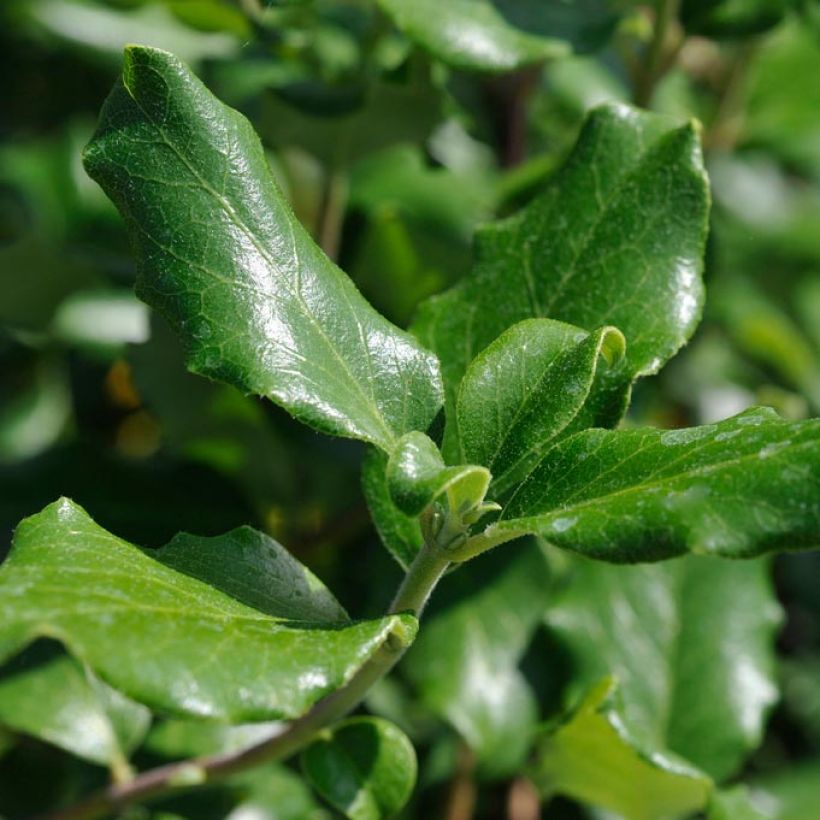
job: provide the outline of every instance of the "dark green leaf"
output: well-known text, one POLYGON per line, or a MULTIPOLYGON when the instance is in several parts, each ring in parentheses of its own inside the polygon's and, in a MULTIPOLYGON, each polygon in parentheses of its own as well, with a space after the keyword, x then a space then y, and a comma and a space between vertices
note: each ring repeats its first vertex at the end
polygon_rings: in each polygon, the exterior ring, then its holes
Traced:
POLYGON ((415 0, 408 2, 401 0, 379 0, 379 4, 403 33, 449 65, 462 69, 495 72, 508 71, 550 58, 566 55, 570 51, 566 44, 553 38, 530 34, 510 24, 490 0, 447 0, 446 4, 431 0, 415 0))
POLYGON ((417 643, 408 655, 402 669, 417 689, 424 704, 455 727, 477 755, 482 767, 490 775, 501 776, 515 772, 527 754, 538 712, 534 694, 518 668, 518 664, 543 613, 547 602, 549 575, 545 556, 534 542, 528 540, 461 568, 446 579, 437 600, 445 602, 441 608, 433 610, 417 643))
POLYGON ((700 276, 709 204, 709 195, 695 127, 619 105, 608 105, 591 112, 569 159, 536 199, 517 215, 479 231, 476 240, 474 272, 451 290, 424 303, 414 326, 418 336, 441 357, 448 399, 448 410, 452 410, 458 385, 470 360, 511 325, 530 317, 551 317, 589 330, 612 324, 623 332, 627 342, 625 362, 611 373, 597 423, 610 426, 622 415, 630 382, 637 376, 656 372, 689 338, 699 319, 703 294, 700 276))
POLYGON ((783 19, 788 7, 788 0, 709 0, 683 0, 680 10, 681 21, 690 33, 718 37, 744 36, 762 32, 776 25, 783 19))
POLYGON ((746 557, 769 551, 812 547, 820 543, 820 420, 788 423, 768 408, 756 408, 716 424, 677 430, 638 429, 629 431, 586 430, 557 443, 513 496, 499 523, 491 526, 493 533, 535 532, 556 545, 606 560, 620 562, 655 560, 689 552, 746 557))
MULTIPOLYGON (((414 635, 415 620, 405 615, 342 625, 303 623, 305 612, 316 612, 316 599, 296 609, 296 618, 276 617, 252 608, 201 581, 170 569, 135 547, 98 527, 80 507, 62 499, 19 525, 10 554, 0 571, 0 660, 12 656, 37 637, 45 635, 59 639, 106 682, 136 700, 168 713, 244 721, 296 717, 321 697, 344 684, 389 638, 408 643, 414 635)), ((247 570, 243 568, 225 583, 230 590, 247 570)), ((196 570, 211 577, 213 567, 207 564, 196 570)))
POLYGON ((103 107, 100 127, 85 153, 85 166, 116 203, 128 225, 139 258, 138 294, 164 314, 183 340, 191 370, 276 400, 294 415, 322 431, 366 440, 388 448, 397 436, 414 429, 425 429, 441 404, 437 361, 405 334, 386 322, 366 303, 347 278, 318 249, 296 219, 273 180, 260 143, 247 120, 215 99, 178 59, 154 48, 126 48, 124 74, 103 107))
POLYGON ((412 744, 396 726, 380 718, 365 717, 346 720, 324 733, 302 753, 302 766, 313 787, 335 808, 352 820, 378 820, 394 816, 405 804, 411 795, 416 779, 416 757, 412 744))
POLYGON ((249 527, 242 527, 220 536, 206 538, 181 533, 164 547, 150 554, 171 569, 202 581, 250 607, 277 618, 319 623, 343 623, 349 621, 347 614, 332 594, 319 579, 273 539, 249 527))
POLYGON ((537 759, 530 775, 544 797, 563 794, 614 812, 630 820, 659 820, 663 818, 688 816, 704 807, 711 791, 711 780, 684 761, 668 753, 648 752, 632 737, 618 715, 616 683, 607 677, 592 688, 576 708, 557 729, 545 731, 537 746, 537 759))
POLYGON ((614 364, 623 357, 625 340, 616 328, 604 327, 591 334, 576 327, 546 319, 532 319, 514 325, 473 360, 466 372, 458 393, 456 408, 462 460, 487 466, 493 474, 493 494, 502 495, 524 479, 558 435, 578 420, 592 388, 600 354, 614 364))
POLYGON ((734 773, 747 755, 761 742, 766 714, 778 696, 774 670, 774 643, 782 615, 773 594, 767 561, 741 562, 691 556, 653 565, 616 566, 580 559, 573 561, 567 590, 555 599, 547 614, 547 626, 567 648, 573 660, 573 692, 577 693, 608 674, 619 680, 617 713, 630 732, 647 750, 674 751, 719 781, 734 773))
POLYGON ((110 767, 118 776, 128 772, 128 756, 144 737, 150 722, 150 711, 108 687, 53 642, 36 642, 0 670, 0 723, 11 729, 42 739, 91 762, 110 767))

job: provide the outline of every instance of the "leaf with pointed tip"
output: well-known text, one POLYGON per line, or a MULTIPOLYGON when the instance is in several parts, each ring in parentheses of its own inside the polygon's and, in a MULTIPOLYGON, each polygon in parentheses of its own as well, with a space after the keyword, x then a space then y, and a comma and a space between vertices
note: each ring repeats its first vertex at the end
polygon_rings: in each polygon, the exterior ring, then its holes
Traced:
POLYGON ((645 749, 671 750, 719 781, 735 773, 750 751, 762 741, 765 719, 778 694, 775 672, 775 639, 783 617, 772 590, 769 561, 761 560, 741 562, 702 556, 687 556, 668 562, 630 566, 614 565, 578 558, 571 561, 566 589, 554 597, 545 617, 548 629, 570 654, 573 672, 570 691, 578 695, 601 677, 612 676, 618 680, 618 716, 645 749))
POLYGON ((352 820, 380 820, 394 816, 407 802, 415 785, 417 767, 415 751, 407 737, 393 724, 380 718, 362 717, 347 720, 322 733, 319 738, 304 750, 301 757, 303 771, 317 792, 335 808, 352 820))
POLYGON ((601 354, 611 363, 619 361, 624 355, 624 338, 616 328, 604 327, 591 334, 577 327, 547 319, 530 319, 514 325, 476 357, 468 367, 459 390, 456 406, 461 449, 465 461, 485 465, 493 474, 493 495, 502 496, 525 478, 558 435, 580 422, 585 428, 582 411, 591 392, 601 354))
POLYGON ((383 544, 406 571, 423 545, 423 537, 418 517, 405 514, 397 507, 390 494, 386 473, 389 460, 385 453, 375 448, 371 448, 365 457, 362 468, 362 486, 366 502, 374 525, 383 544))
POLYGON ((193 371, 275 400, 299 419, 326 433, 362 439, 388 449, 400 434, 427 427, 441 405, 438 361, 406 334, 390 324, 367 304, 347 277, 316 246, 294 216, 274 181, 260 142, 246 119, 217 100, 179 59, 161 50, 134 46, 126 49, 123 74, 102 109, 100 126, 84 154, 85 168, 113 199, 125 219, 138 257, 137 294, 167 318, 185 345, 188 364, 193 371))
POLYGON ((488 528, 493 534, 536 533, 557 545, 608 561, 625 562, 656 560, 690 552, 745 558, 771 551, 812 547, 820 543, 820 420, 785 422, 768 408, 755 408, 716 424, 677 430, 638 429, 625 431, 587 430, 560 441, 544 458, 512 497, 499 522, 488 528))
POLYGON ((391 498, 399 510, 408 515, 418 515, 438 497, 446 493, 451 510, 472 509, 482 502, 490 482, 490 472, 484 467, 465 465, 447 467, 435 443, 423 433, 414 432, 406 435, 398 443, 388 462, 386 476, 391 498))
POLYGON ((436 57, 454 67, 469 70, 495 72, 509 71, 547 59, 569 55, 570 49, 567 44, 557 39, 529 33, 512 25, 489 0, 450 0, 443 4, 437 0, 379 0, 379 5, 401 31, 436 57))
MULTIPOLYGON (((408 616, 391 616, 370 621, 317 623, 302 620, 308 612, 317 612, 316 603, 294 605, 294 617, 285 617, 285 602, 280 599, 277 617, 244 604, 230 595, 240 574, 231 577, 227 558, 225 592, 162 564, 145 552, 103 530, 78 506, 64 498, 18 525, 10 555, 0 569, 0 661, 13 656, 36 638, 46 636, 58 639, 105 682, 135 700, 170 714, 220 718, 235 722, 297 717, 323 696, 345 684, 388 639, 408 644, 415 634, 416 620, 408 616)), ((218 552, 219 543, 210 539, 204 552, 218 552)), ((194 541, 188 540, 173 550, 193 549, 194 541)), ((237 542, 229 534, 226 551, 237 542)), ((282 580, 271 579, 275 591, 282 580)))
POLYGON ((669 753, 648 752, 637 743, 622 723, 617 710, 617 686, 611 678, 605 678, 592 687, 577 707, 558 728, 545 731, 537 744, 536 761, 530 772, 533 781, 545 797, 562 794, 614 812, 631 820, 657 820, 661 818, 686 816, 703 808, 709 799, 712 783, 708 777, 684 761, 669 753))
MULTIPOLYGON (((654 373, 689 339, 699 319, 703 298, 701 273, 709 207, 709 192, 695 126, 620 105, 607 105, 591 112, 567 161, 529 205, 513 216, 477 232, 474 271, 452 289, 423 303, 414 325, 415 334, 441 357, 450 418, 459 384, 470 361, 506 329, 527 318, 547 317, 573 324, 589 331, 604 325, 616 325, 627 339, 626 355, 621 366, 613 369, 603 386, 596 426, 611 426, 622 416, 631 382, 638 376, 654 373)), ((445 457, 451 461, 451 445, 445 441, 445 457)))
POLYGON ((538 705, 533 692, 518 665, 535 630, 542 618, 548 595, 549 573, 546 559, 533 538, 465 566, 447 577, 442 583, 417 644, 410 651, 402 667, 424 704, 454 727, 474 751, 484 773, 502 777, 516 772, 527 755, 538 714, 538 705))
POLYGON ((127 771, 127 759, 143 738, 149 727, 151 717, 148 709, 105 685, 54 642, 37 641, 0 669, 0 724, 19 732, 39 738, 93 763, 106 766, 119 773, 127 771))

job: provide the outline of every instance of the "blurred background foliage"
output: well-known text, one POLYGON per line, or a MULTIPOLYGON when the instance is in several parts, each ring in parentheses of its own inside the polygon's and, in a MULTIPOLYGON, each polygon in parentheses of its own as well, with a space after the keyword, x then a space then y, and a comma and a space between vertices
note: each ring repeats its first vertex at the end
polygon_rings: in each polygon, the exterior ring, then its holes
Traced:
MULTIPOLYGON (((425 16, 446 25, 456 2, 413 0, 402 35, 388 15, 395 1, 340 0, 4 0, 0 8, 0 426, 0 557, 17 521, 64 493, 89 509, 102 526, 141 545, 159 546, 179 530, 212 535, 246 522, 271 533, 314 570, 356 616, 376 615, 400 574, 371 528, 359 486, 360 446, 315 435, 271 405, 188 374, 174 336, 132 295, 133 261, 116 211, 81 169, 80 154, 129 41, 165 47, 186 59, 220 98, 243 111, 259 131, 276 175, 301 220, 381 312, 406 327, 419 301, 454 282, 469 270, 475 225, 525 204, 565 155, 588 108, 606 100, 633 101, 655 110, 700 120, 715 200, 706 267, 709 303, 694 341, 659 376, 640 384, 627 423, 675 426, 714 421, 761 402, 792 419, 820 414, 820 4, 813 0, 693 0, 656 6, 622 0, 477 0, 474 20, 502 28, 502 48, 491 54, 456 48, 431 26, 417 30, 425 16)), ((398 674, 375 689, 367 707, 401 724, 420 751, 420 784, 408 817, 525 819, 538 816, 530 783, 519 775, 536 721, 552 719, 565 701, 573 666, 560 637, 543 617, 550 585, 560 585, 566 562, 553 556, 548 572, 526 544, 485 558, 445 579, 423 637, 398 674), (457 681, 483 671, 493 692, 479 692, 474 704, 457 681)), ((779 557, 773 575, 787 616, 777 642, 783 696, 771 717, 764 742, 739 775, 768 800, 779 799, 783 818, 817 818, 820 782, 820 554, 779 557)), ((80 795, 106 779, 106 771, 54 735, 36 740, 13 715, 0 715, 0 815, 20 817, 80 795)), ((275 820, 328 817, 290 767, 275 766, 253 771, 216 789, 166 802, 149 816, 275 820)), ((156 720, 136 755, 137 766, 236 745, 270 726, 241 729, 156 720)), ((567 800, 556 800, 549 817, 604 817, 567 800)), ((52 646, 42 645, 40 663, 71 664, 52 646)))

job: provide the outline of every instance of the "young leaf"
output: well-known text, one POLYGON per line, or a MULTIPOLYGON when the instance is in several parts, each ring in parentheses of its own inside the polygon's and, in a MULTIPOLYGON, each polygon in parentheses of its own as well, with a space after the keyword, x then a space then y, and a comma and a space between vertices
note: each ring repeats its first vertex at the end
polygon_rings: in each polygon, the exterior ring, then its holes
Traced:
POLYGON ((607 324, 619 327, 627 342, 624 365, 612 374, 609 401, 602 406, 597 425, 614 424, 622 414, 629 385, 635 377, 656 372, 689 338, 698 321, 704 292, 700 276, 709 208, 709 193, 695 127, 620 105, 606 105, 591 112, 564 167, 550 179, 542 193, 517 215, 480 230, 476 236, 475 267, 471 275, 447 292, 423 304, 414 326, 415 332, 441 358, 450 411, 460 381, 470 360, 511 325, 528 318, 549 317, 592 330, 607 324))
POLYGON ((656 820, 660 818, 686 816, 703 808, 707 802, 712 786, 709 778, 672 754, 645 751, 623 725, 616 710, 617 698, 616 685, 612 679, 605 678, 591 688, 580 704, 557 729, 545 731, 537 747, 537 760, 530 773, 533 781, 545 797, 561 794, 607 809, 631 820, 656 820))
POLYGON ((517 772, 527 753, 539 711, 533 692, 518 668, 519 662, 544 612, 549 578, 547 563, 541 550, 532 539, 461 568, 444 582, 422 633, 401 667, 417 690, 424 704, 454 727, 472 748, 485 772, 502 776, 517 772))
POLYGON ((109 767, 119 774, 127 771, 129 754, 139 745, 149 727, 151 716, 147 708, 130 700, 105 685, 54 642, 37 641, 0 670, 0 724, 51 743, 90 762, 109 767))
POLYGON ((784 422, 769 408, 755 408, 716 424, 677 430, 638 429, 629 431, 587 430, 558 442, 515 493, 490 534, 537 533, 556 545, 613 562, 658 560, 689 552, 746 557, 770 551, 811 547, 820 543, 820 420, 784 422))
POLYGON ((322 253, 296 219, 273 180, 260 141, 245 118, 218 101, 180 60, 164 51, 136 46, 126 48, 123 74, 102 109, 100 126, 84 154, 85 169, 101 184, 124 216, 138 256, 137 294, 165 316, 183 340, 191 370, 277 401, 296 417, 326 433, 359 438, 389 449, 396 437, 415 429, 426 429, 440 405, 440 379, 436 359, 407 335, 383 319, 366 303, 347 277, 322 253))
MULTIPOLYGON (((202 581, 169 568, 146 553, 100 528, 82 509, 64 498, 19 525, 10 555, 0 570, 0 661, 10 657, 40 635, 59 639, 106 682, 139 702, 170 714, 220 718, 234 722, 297 717, 323 696, 346 683, 387 640, 409 643, 415 633, 415 619, 406 615, 354 623, 310 623, 302 620, 308 612, 316 612, 316 604, 294 605, 288 618, 286 600, 280 599, 275 616, 248 606, 229 595, 238 576, 231 577, 229 554, 225 557, 226 593, 202 581)), ((187 540, 175 549, 194 548, 195 541, 187 540)), ((205 549, 216 551, 217 542, 210 540, 205 549)), ((225 544, 236 544, 236 535, 228 535, 225 544)), ((272 578, 271 587, 276 590, 282 582, 272 578)))
POLYGON ((566 44, 556 39, 531 34, 510 24, 490 0, 450 0, 443 4, 434 0, 379 0, 379 4, 400 30, 435 56, 453 67, 470 70, 497 72, 508 71, 547 59, 567 55, 570 50, 566 44))
POLYGON ((446 493, 451 510, 466 510, 476 508, 483 500, 490 482, 490 473, 486 468, 470 465, 446 466, 438 449, 432 440, 422 433, 408 433, 398 443, 388 462, 386 475, 390 496, 399 510, 408 515, 418 515, 438 497, 446 493))
POLYGON ((567 324, 546 319, 532 319, 515 324, 473 360, 466 372, 458 393, 456 408, 464 460, 488 467, 493 475, 493 493, 500 496, 525 478, 555 438, 576 420, 589 397, 601 354, 612 364, 624 356, 624 338, 616 328, 604 327, 591 334, 567 324))
POLYGON ((405 805, 411 794, 415 783, 417 766, 415 752, 409 740, 394 724, 380 718, 364 717, 346 720, 323 734, 304 751, 301 758, 303 770, 313 786, 325 800, 351 820, 379 820, 393 816, 405 805))
POLYGON ((387 455, 382 451, 372 447, 364 458, 362 469, 362 488, 373 523, 384 545, 406 571, 423 545, 423 537, 418 517, 405 514, 397 507, 389 491, 386 472, 389 461, 387 455))
POLYGON ((619 681, 618 717, 646 749, 674 751, 719 781, 733 774, 762 739, 765 716, 777 697, 774 663, 774 645, 782 614, 773 594, 769 561, 740 562, 688 555, 673 561, 650 565, 616 566, 583 559, 572 560, 567 588, 550 606, 545 620, 550 631, 569 652, 573 667, 572 691, 578 693, 606 675, 619 681))

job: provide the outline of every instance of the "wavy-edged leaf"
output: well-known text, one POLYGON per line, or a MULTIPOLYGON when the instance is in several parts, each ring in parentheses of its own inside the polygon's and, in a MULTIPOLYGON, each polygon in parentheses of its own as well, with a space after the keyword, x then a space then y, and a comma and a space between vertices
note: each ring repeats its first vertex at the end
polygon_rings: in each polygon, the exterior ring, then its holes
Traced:
POLYGON ((484 773, 501 777, 517 771, 528 752, 539 711, 534 693, 518 667, 532 635, 543 615, 548 596, 549 572, 545 556, 532 538, 462 567, 446 579, 440 587, 417 643, 410 651, 402 667, 425 705, 453 726, 474 751, 484 773))
POLYGON ((619 682, 618 715, 646 750, 672 750, 719 781, 733 774, 762 739, 765 718, 778 693, 775 672, 775 638, 783 616, 772 590, 768 560, 742 562, 699 556, 686 556, 670 562, 622 567, 579 558, 572 561, 566 590, 554 598, 545 618, 548 628, 572 656, 572 691, 578 694, 603 676, 613 676, 619 682))
POLYGON ((404 34, 437 57, 453 67, 469 70, 495 72, 509 71, 543 60, 567 55, 570 50, 567 44, 554 38, 532 34, 513 25, 504 17, 490 0, 447 0, 446 4, 433 0, 379 0, 379 5, 404 34))
POLYGON ((615 363, 624 355, 624 338, 616 328, 604 327, 591 334, 577 327, 547 319, 531 319, 518 323, 504 333, 471 362, 461 383, 456 406, 461 449, 465 460, 488 467, 493 476, 493 493, 502 495, 526 477, 556 437, 572 425, 581 413, 592 389, 600 355, 615 363))
POLYGON ((423 545, 423 536, 418 518, 402 512, 396 505, 389 491, 386 473, 389 460, 385 453, 375 448, 371 448, 366 455, 362 467, 362 486, 366 502, 374 525, 383 544, 404 569, 408 568, 423 545))
POLYGON ((546 730, 537 745, 536 761, 530 774, 539 791, 546 797, 562 794, 614 812, 631 820, 657 820, 688 816, 706 806, 712 787, 712 780, 686 762, 669 753, 648 752, 633 738, 621 721, 617 711, 617 686, 611 678, 605 678, 591 688, 575 710, 557 728, 546 730))
POLYGON ((217 100, 181 61, 165 51, 137 46, 126 48, 123 74, 102 109, 100 126, 84 154, 85 168, 103 187, 125 218, 138 258, 137 294, 164 315, 184 341, 189 367, 195 372, 273 399, 301 420, 324 432, 367 440, 387 449, 397 436, 415 429, 426 429, 440 405, 440 380, 436 358, 370 308, 350 281, 317 247, 297 220, 274 181, 259 140, 246 119, 217 100))
POLYGON ((104 531, 78 506, 63 498, 19 525, 9 557, 0 569, 0 660, 9 658, 39 636, 58 638, 105 682, 139 702, 171 714, 221 718, 235 722, 297 717, 323 696, 341 686, 388 640, 410 643, 417 623, 411 616, 394 616, 351 624, 303 622, 305 608, 295 607, 296 618, 276 617, 248 606, 207 583, 171 569, 138 548, 104 531))
POLYGON ((701 272, 709 206, 709 192, 695 126, 620 105, 606 105, 591 112, 567 161, 532 202, 516 215, 481 229, 476 235, 475 266, 470 276, 445 293, 424 303, 414 324, 415 333, 441 358, 449 410, 453 409, 457 387, 470 361, 507 328, 527 318, 547 317, 577 325, 589 331, 607 324, 618 327, 627 340, 624 364, 611 372, 596 424, 609 427, 622 416, 630 383, 638 376, 656 372, 689 338, 699 320, 703 298, 701 272))
POLYGON ((335 808, 352 820, 380 820, 394 816, 407 802, 415 785, 417 766, 415 752, 411 743, 401 730, 393 724, 380 718, 362 717, 347 720, 322 733, 319 738, 304 750, 301 757, 303 770, 316 791, 335 808))
POLYGON ((19 732, 39 738, 93 763, 109 767, 119 775, 128 771, 127 758, 143 739, 151 721, 150 711, 144 706, 134 702, 104 684, 54 642, 38 641, 0 669, 0 724, 19 732))
POLYGON ((690 552, 743 558, 771 551, 812 547, 820 543, 820 420, 785 422, 768 408, 754 408, 717 424, 676 430, 637 429, 625 431, 587 430, 560 441, 544 458, 512 498, 491 533, 537 533, 556 545, 609 561, 624 562, 656 560, 690 552))
POLYGON ((388 462, 386 474, 389 492, 393 501, 400 511, 408 515, 418 515, 438 497, 446 493, 451 510, 472 509, 483 501, 490 482, 490 474, 486 467, 467 465, 447 467, 435 443, 423 433, 414 432, 406 435, 398 443, 388 462))

